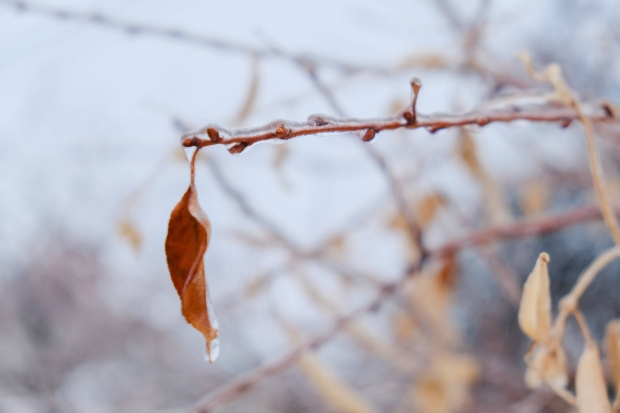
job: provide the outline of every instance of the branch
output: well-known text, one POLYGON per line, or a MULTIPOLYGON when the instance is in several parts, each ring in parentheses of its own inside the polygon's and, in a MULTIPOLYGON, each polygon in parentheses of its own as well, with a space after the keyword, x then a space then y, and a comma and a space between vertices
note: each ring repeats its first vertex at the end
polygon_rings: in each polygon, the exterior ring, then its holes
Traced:
MULTIPOLYGON (((201 129, 183 134, 181 140, 183 146, 200 148, 218 144, 226 146, 230 153, 237 154, 242 152, 248 147, 256 143, 270 140, 283 141, 302 136, 316 135, 324 133, 336 133, 357 132, 364 141, 372 141, 378 132, 400 129, 418 129, 423 128, 433 133, 442 129, 472 125, 484 126, 493 122, 512 122, 520 120, 539 122, 557 123, 564 127, 568 126, 574 120, 579 120, 579 113, 574 109, 550 104, 539 106, 516 106, 499 109, 481 109, 463 114, 441 114, 425 115, 417 114, 415 108, 415 98, 419 84, 413 81, 414 100, 410 106, 396 115, 383 118, 369 119, 334 117, 318 114, 311 115, 306 122, 298 122, 279 120, 267 124, 261 127, 229 130, 215 125, 209 125, 201 129)), ((588 104, 583 107, 586 118, 594 122, 611 121, 618 122, 607 102, 588 104)))
MULTIPOLYGON (((384 301, 392 296, 412 277, 421 269, 422 261, 407 270, 403 277, 394 282, 383 284, 376 296, 366 305, 348 314, 337 319, 328 330, 310 340, 281 357, 248 373, 240 378, 224 386, 197 403, 190 411, 194 413, 209 413, 215 408, 231 400, 254 387, 263 379, 286 370, 295 363, 297 359, 303 352, 317 350, 337 334, 347 325, 358 317, 369 312, 376 311, 380 308, 384 301)), ((489 244, 494 241, 541 235, 553 232, 569 226, 588 221, 601 219, 601 213, 597 206, 590 206, 577 209, 560 215, 491 228, 479 231, 446 244, 441 247, 429 250, 429 259, 439 259, 467 248, 489 244)), ((620 206, 615 212, 620 215, 620 206)))
MULTIPOLYGON (((435 256, 436 254, 447 256, 463 249, 487 244, 496 240, 503 240, 520 238, 530 236, 539 236, 554 232, 560 229, 587 221, 598 220, 602 217, 601 212, 597 205, 584 207, 575 209, 569 212, 549 217, 528 221, 523 221, 510 225, 494 227, 473 233, 445 244, 439 249, 432 250, 431 254, 435 256)), ((620 207, 616 207, 615 210, 616 215, 620 215, 620 207)))

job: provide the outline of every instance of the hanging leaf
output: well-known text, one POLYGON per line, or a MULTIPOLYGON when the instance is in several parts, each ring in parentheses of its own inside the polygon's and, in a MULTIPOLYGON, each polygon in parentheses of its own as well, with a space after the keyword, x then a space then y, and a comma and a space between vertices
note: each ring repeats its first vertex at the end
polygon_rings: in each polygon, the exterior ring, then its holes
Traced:
POLYGON ((206 354, 209 361, 213 361, 219 356, 218 331, 218 324, 211 306, 205 276, 203 258, 208 246, 211 230, 210 222, 199 205, 193 177, 195 155, 192 161, 192 178, 189 188, 171 213, 165 247, 168 266, 173 283, 181 299, 182 307, 182 313, 188 322, 203 334, 206 340, 206 354))
POLYGON ((611 413, 611 406, 608 398, 606 385, 604 377, 598 349, 594 343, 587 343, 578 363, 576 378, 576 394, 580 413, 611 413))
POLYGON ((544 252, 539 255, 533 271, 530 274, 525 282, 518 315, 518 321, 523 332, 535 341, 539 343, 543 342, 551 330, 551 301, 549 279, 547 263, 550 259, 548 254, 544 252))

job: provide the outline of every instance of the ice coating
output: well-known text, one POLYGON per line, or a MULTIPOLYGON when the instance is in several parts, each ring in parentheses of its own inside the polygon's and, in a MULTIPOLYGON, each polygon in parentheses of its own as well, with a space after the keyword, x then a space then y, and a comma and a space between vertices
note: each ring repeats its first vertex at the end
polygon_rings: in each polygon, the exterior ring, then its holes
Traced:
POLYGON ((212 327, 218 334, 212 339, 207 341, 206 345, 205 354, 205 359, 211 363, 215 361, 219 357, 220 351, 219 338, 219 323, 216 317, 210 297, 208 290, 206 293, 206 303, 208 318, 210 322, 212 327))
POLYGON ((332 117, 328 115, 320 114, 314 114, 309 116, 308 115, 307 121, 308 125, 317 127, 329 125, 339 121, 337 118, 332 117))
POLYGON ((190 163, 191 163, 195 153, 198 149, 196 146, 183 146, 183 150, 186 160, 190 163))
POLYGON ((219 338, 216 338, 206 345, 205 352, 204 356, 205 360, 211 363, 215 361, 219 358, 220 352, 219 338))
POLYGON ((215 125, 209 125, 199 130, 186 133, 181 138, 182 145, 186 147, 203 147, 219 143, 225 145, 231 154, 240 154, 248 147, 256 143, 266 141, 281 141, 290 139, 297 136, 325 133, 336 133, 357 132, 364 141, 371 141, 379 131, 391 130, 403 127, 411 127, 417 125, 416 116, 416 101, 422 84, 418 78, 411 78, 410 83, 412 90, 411 106, 398 115, 385 118, 365 119, 335 117, 323 114, 314 114, 309 116, 305 122, 281 120, 276 120, 259 127, 228 130, 215 125))
MULTIPOLYGON (((345 133, 350 132, 357 133, 363 141, 370 142, 378 132, 397 129, 403 127, 411 127, 418 126, 414 107, 409 107, 399 114, 383 118, 374 118, 366 119, 335 117, 322 114, 314 114, 309 116, 305 122, 281 120, 276 120, 259 127, 243 128, 230 130, 214 125, 209 125, 201 129, 183 134, 181 139, 182 145, 186 147, 201 147, 219 144, 225 145, 230 154, 239 154, 243 152, 250 146, 263 142, 280 143, 299 136, 333 133, 345 133)), ((412 86, 415 94, 419 89, 419 83, 412 81, 412 86)))
POLYGON ((207 146, 208 143, 215 143, 219 141, 229 139, 232 135, 229 131, 216 125, 211 124, 198 130, 191 131, 184 133, 181 137, 181 143, 184 147, 193 146, 207 146))
POLYGON ((364 142, 368 142, 372 141, 375 137, 376 136, 376 132, 374 129, 370 128, 365 131, 358 132, 361 138, 364 142))
POLYGON ((250 146, 248 143, 244 142, 241 142, 237 143, 227 144, 226 147, 229 153, 237 155, 242 153, 246 148, 250 146))

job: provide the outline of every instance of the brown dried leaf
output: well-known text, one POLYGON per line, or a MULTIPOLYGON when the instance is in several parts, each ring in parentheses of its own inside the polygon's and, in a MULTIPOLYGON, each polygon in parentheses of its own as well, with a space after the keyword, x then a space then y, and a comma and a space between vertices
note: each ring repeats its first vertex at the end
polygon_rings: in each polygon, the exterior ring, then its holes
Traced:
POLYGON ((593 343, 587 343, 578 363, 576 378, 576 393, 578 405, 580 413, 611 413, 611 406, 609 401, 599 353, 597 346, 593 343))
POLYGON ((183 315, 189 323, 203 334, 206 340, 207 357, 210 362, 216 359, 219 354, 218 335, 218 324, 211 306, 205 276, 203 258, 208 246, 211 230, 210 223, 206 215, 199 206, 196 191, 192 180, 190 186, 171 214, 165 246, 167 261, 173 283, 181 299, 183 315))
POLYGON ((620 319, 618 319, 608 323, 605 336, 606 352, 611 372, 613 382, 616 389, 620 389, 620 319))
POLYGON ((547 263, 550 259, 548 254, 544 252, 539 255, 533 270, 528 277, 524 285, 518 316, 519 324, 524 333, 536 342, 542 343, 551 331, 551 301, 549 280, 547 263))

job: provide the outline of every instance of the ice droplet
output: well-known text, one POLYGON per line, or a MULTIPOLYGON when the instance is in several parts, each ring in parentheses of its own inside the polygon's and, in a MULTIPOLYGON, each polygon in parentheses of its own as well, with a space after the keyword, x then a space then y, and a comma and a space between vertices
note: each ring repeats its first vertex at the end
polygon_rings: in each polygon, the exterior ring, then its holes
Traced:
POLYGON ((204 353, 205 360, 211 363, 215 361, 219 358, 220 352, 219 338, 215 338, 209 343, 207 345, 205 349, 205 355, 204 353))
POLYGON ((194 155, 197 150, 197 147, 193 146, 187 147, 188 146, 183 146, 183 150, 187 161, 191 163, 192 160, 194 155))
POLYGON ((219 338, 219 323, 215 314, 212 303, 210 297, 210 295, 207 291, 206 296, 206 303, 207 315, 212 329, 216 331, 215 338, 207 341, 205 351, 205 358, 208 362, 212 363, 218 358, 220 353, 219 338))

